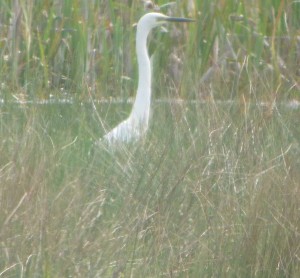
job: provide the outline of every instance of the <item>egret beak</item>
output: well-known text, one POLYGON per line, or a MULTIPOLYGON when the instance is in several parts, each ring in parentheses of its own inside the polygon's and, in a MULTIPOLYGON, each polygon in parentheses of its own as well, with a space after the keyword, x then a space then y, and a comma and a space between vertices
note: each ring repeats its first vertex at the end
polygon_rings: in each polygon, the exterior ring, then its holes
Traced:
POLYGON ((196 21, 194 19, 186 18, 169 17, 168 17, 162 19, 163 21, 172 22, 192 22, 196 21))

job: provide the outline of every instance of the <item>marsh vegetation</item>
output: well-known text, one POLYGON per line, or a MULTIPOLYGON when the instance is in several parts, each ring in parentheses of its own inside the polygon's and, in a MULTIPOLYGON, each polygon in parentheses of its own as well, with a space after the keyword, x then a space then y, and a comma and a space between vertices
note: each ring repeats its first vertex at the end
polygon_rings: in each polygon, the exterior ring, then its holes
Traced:
POLYGON ((146 137, 137 144, 126 145, 113 152, 92 144, 109 128, 124 119, 132 106, 127 100, 134 97, 137 83, 137 71, 134 47, 135 33, 133 25, 145 11, 140 1, 0 1, 1 84, 0 101, 0 277, 300 277, 300 176, 299 39, 300 5, 299 1, 241 1, 182 1, 163 12, 196 19, 196 24, 185 26, 168 26, 169 33, 153 32, 150 42, 150 52, 156 52, 151 125, 146 137))

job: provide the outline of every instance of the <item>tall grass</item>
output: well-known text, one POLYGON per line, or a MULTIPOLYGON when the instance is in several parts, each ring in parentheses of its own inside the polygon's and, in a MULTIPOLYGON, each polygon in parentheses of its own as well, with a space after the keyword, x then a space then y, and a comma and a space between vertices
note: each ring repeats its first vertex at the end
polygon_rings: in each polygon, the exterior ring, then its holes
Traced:
POLYGON ((276 111, 272 116, 267 116, 262 108, 246 107, 242 119, 239 106, 221 106, 212 102, 187 106, 162 104, 156 108, 152 128, 144 142, 112 154, 102 149, 94 149, 89 138, 97 132, 97 121, 90 116, 90 107, 69 105, 46 107, 37 106, 19 107, 8 107, 3 111, 1 125, 1 248, 0 262, 3 275, 17 276, 26 275, 30 277, 40 275, 53 277, 74 276, 110 277, 116 275, 138 277, 142 275, 152 277, 161 276, 222 276, 297 277, 299 273, 299 139, 299 112, 276 111), (81 116, 77 119, 71 116, 79 112, 81 116))
POLYGON ((145 10, 139 1, 79 1, 4 1, 0 3, 1 36, 0 147, 0 277, 276 277, 296 277, 300 276, 299 212, 300 152, 299 107, 294 109, 281 100, 299 100, 299 2, 293 1, 239 1, 180 1, 164 13, 196 18, 196 24, 168 26, 169 33, 153 32, 149 51, 156 50, 153 112, 150 130, 141 142, 123 147, 112 152, 92 143, 104 134, 99 117, 109 126, 125 118, 130 104, 97 104, 96 100, 112 96, 124 99, 134 95, 137 77, 134 50, 134 24, 145 10), (36 100, 53 98, 73 101, 42 104, 36 100), (154 101, 159 98, 171 98, 178 101, 154 101))

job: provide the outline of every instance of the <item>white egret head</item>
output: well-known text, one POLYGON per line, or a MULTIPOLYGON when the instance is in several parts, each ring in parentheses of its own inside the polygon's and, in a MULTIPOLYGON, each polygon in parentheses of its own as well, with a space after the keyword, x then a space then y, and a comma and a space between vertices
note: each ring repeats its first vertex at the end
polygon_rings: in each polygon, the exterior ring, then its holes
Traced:
POLYGON ((190 22, 194 21, 193 19, 185 18, 174 17, 170 17, 160 13, 149 13, 147 14, 146 14, 142 17, 141 18, 138 23, 138 27, 142 28, 144 32, 149 33, 152 28, 156 27, 168 22, 190 22))

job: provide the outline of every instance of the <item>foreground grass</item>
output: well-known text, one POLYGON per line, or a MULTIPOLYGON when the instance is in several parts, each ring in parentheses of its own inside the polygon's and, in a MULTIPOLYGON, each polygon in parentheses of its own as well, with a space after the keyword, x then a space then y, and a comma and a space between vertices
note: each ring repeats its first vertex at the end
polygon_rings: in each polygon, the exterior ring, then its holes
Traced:
MULTIPOLYGON (((142 277, 174 276, 205 277, 298 277, 300 273, 299 216, 299 152, 299 111, 287 110, 283 107, 269 111, 262 107, 239 104, 223 105, 210 102, 203 104, 156 104, 151 131, 142 143, 110 153, 101 148, 94 148, 91 141, 99 136, 99 124, 89 104, 55 105, 46 106, 30 105, 21 107, 14 105, 2 106, 0 133, 1 141, 0 173, 1 231, 0 274, 4 277, 75 277, 142 277)), ((100 106, 100 113, 105 114, 107 108, 100 106)))

